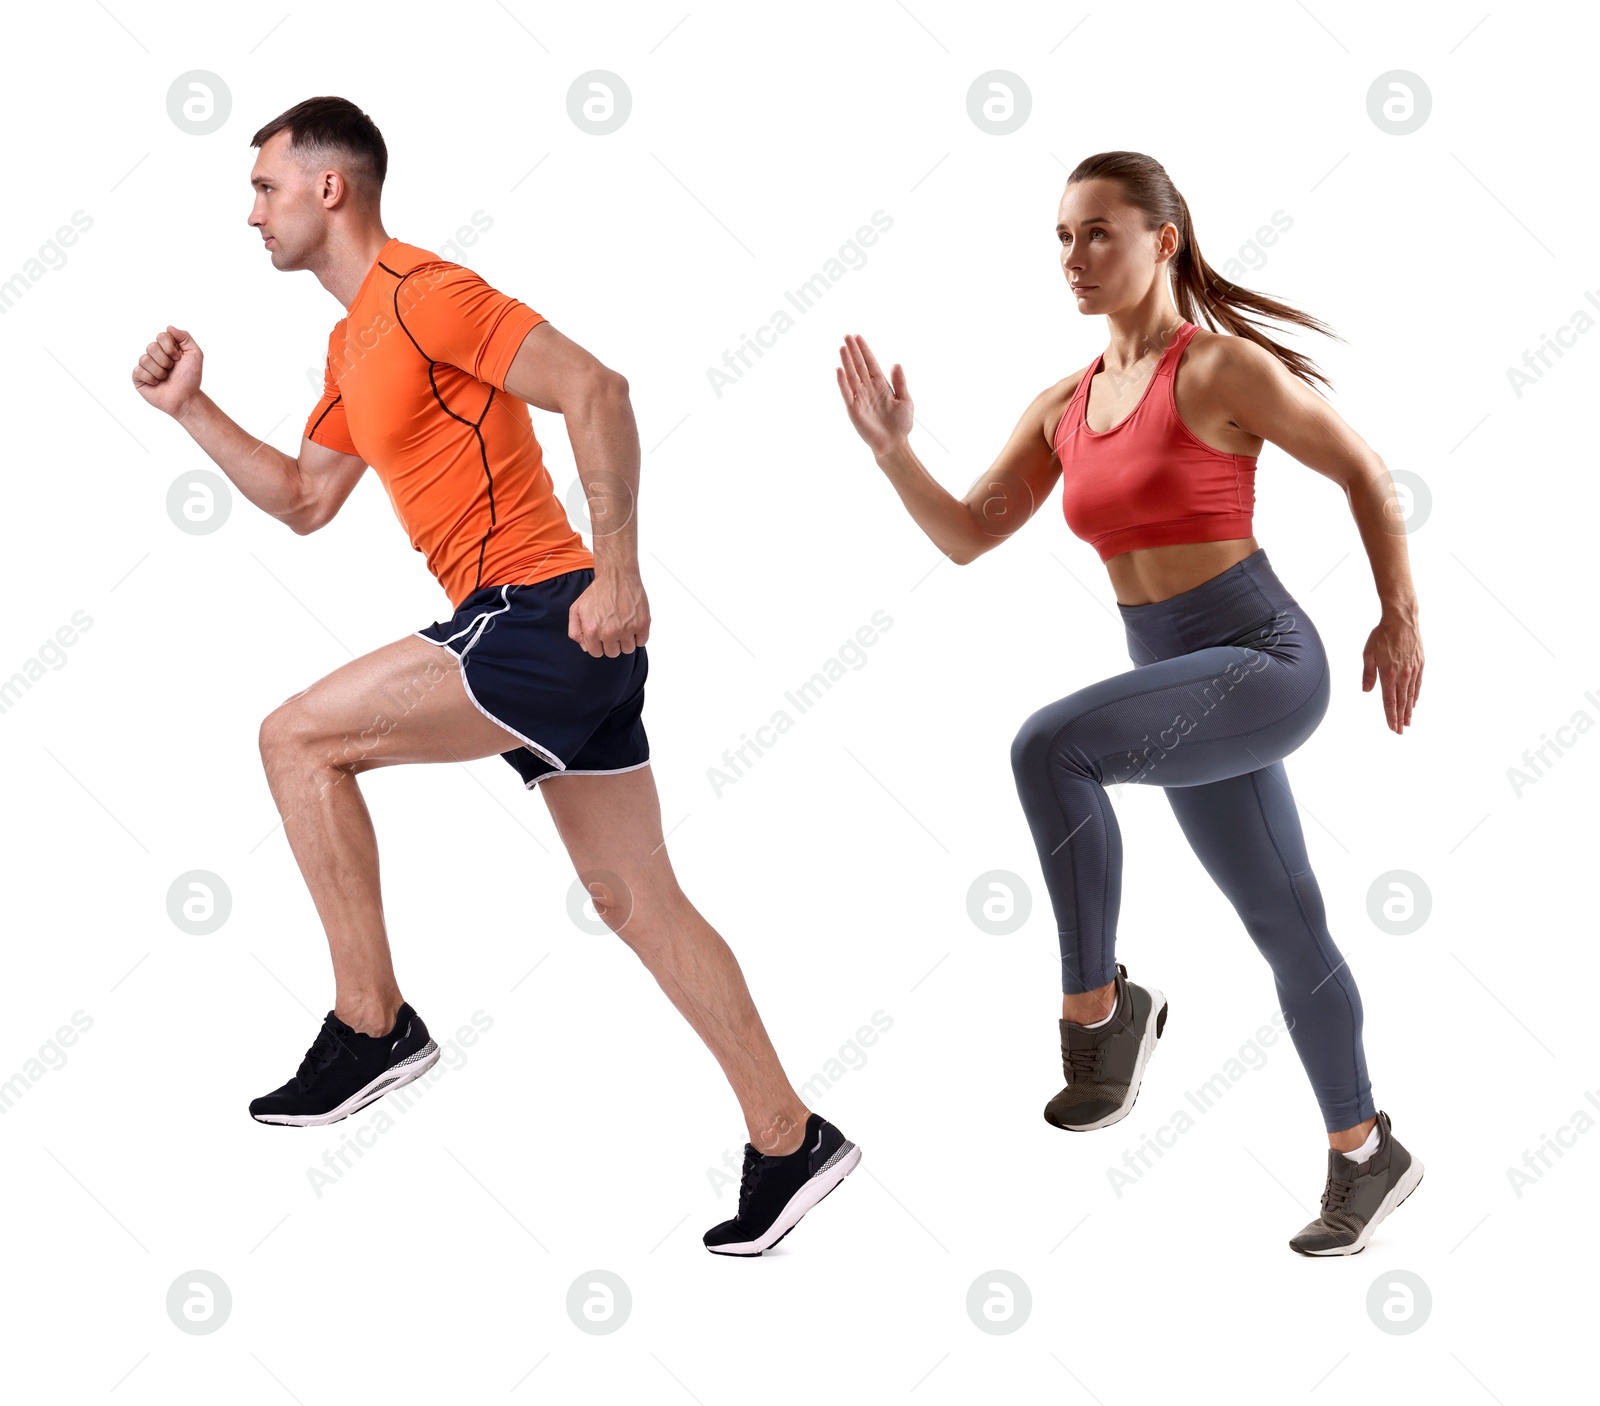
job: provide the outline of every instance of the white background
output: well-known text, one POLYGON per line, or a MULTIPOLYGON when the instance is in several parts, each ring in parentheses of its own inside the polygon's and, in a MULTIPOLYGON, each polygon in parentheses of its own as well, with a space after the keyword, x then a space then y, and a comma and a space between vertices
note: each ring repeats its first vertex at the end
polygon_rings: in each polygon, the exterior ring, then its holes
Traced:
MULTIPOLYGON (((20 1400, 339 1402, 365 1396, 692 1400, 1155 1401, 1212 1381, 1231 1398, 1389 1398, 1426 1386, 1459 1400, 1544 1401, 1584 1383, 1600 1131, 1586 1131, 1519 1197, 1507 1172, 1595 1097, 1592 731, 1518 797, 1506 770, 1600 693, 1593 618, 1595 337, 1583 337, 1519 397, 1506 372, 1600 291, 1590 144, 1595 26, 1566 6, 1485 13, 1450 5, 766 5, 338 4, 290 10, 111 1, 10 12, 3 281, 81 209, 93 226, 1 316, 9 501, 0 677, 21 669, 81 609, 93 624, 0 719, 8 873, 0 1080, 16 1074, 81 1010, 91 1028, 0 1115, 6 1220, 0 1372, 20 1400), (199 339, 209 393, 244 426, 294 451, 338 305, 309 275, 278 276, 247 224, 251 132, 294 101, 329 92, 360 102, 389 142, 388 231, 434 249, 480 211, 493 222, 464 261, 629 377, 643 445, 642 566, 654 613, 646 719, 673 861, 689 895, 732 944, 797 1087, 882 1012, 891 1027, 811 1104, 865 1148, 860 1171, 765 1259, 710 1257, 699 1237, 736 1199, 708 1175, 746 1136, 716 1064, 630 952, 568 918, 572 871, 542 803, 500 759, 362 776, 381 842, 387 917, 404 990, 443 1040, 481 1012, 493 1025, 320 1196, 307 1172, 383 1107, 320 1131, 257 1126, 245 1104, 289 1075, 333 996, 325 945, 260 769, 256 727, 273 706, 346 661, 449 613, 370 473, 329 528, 301 539, 236 495, 222 531, 186 536, 166 516, 168 487, 209 460, 129 385, 142 346, 169 320, 199 339), (1039 1116, 1060 1083, 1055 929, 1007 759, 1019 723, 1040 705, 1129 665, 1107 577, 1051 500, 1018 537, 966 570, 940 561, 849 428, 832 376, 846 330, 907 367, 923 460, 957 494, 990 464, 1029 399, 1105 348, 1105 322, 1075 313, 1051 228, 1068 169, 1116 147, 1154 154, 1188 198, 1207 260, 1329 322, 1346 342, 1281 333, 1332 375, 1336 409, 1389 464, 1426 482, 1433 508, 1409 540, 1428 661, 1413 728, 1395 737, 1359 676, 1378 601, 1339 491, 1269 444, 1259 460, 1257 538, 1326 641, 1336 685, 1322 728, 1288 763, 1333 933, 1362 989, 1373 1091, 1429 1174, 1361 1256, 1307 1261, 1285 1243, 1315 1213, 1327 1163, 1321 1118, 1291 1046, 1281 1041, 1120 1198, 1106 1171, 1171 1117, 1277 1010, 1270 974, 1152 788, 1113 791, 1127 853, 1118 956, 1170 997, 1173 1017, 1132 1116, 1092 1137, 1065 1137, 1039 1116), (719 799, 707 771, 880 609, 894 622, 850 675, 719 799), (705 374, 881 209, 894 222, 867 257, 720 399, 705 374), (1021 874, 1034 903, 1021 931, 997 938, 967 918, 970 883, 993 868, 1021 874), (586 135, 566 115, 572 80, 598 67, 626 81, 634 110, 614 135, 586 135), (191 937, 167 918, 167 889, 192 868, 222 876, 234 908, 217 933, 191 937), (1033 95, 1027 124, 996 138, 968 118, 966 90, 987 69, 1016 72, 1033 95), (198 1268, 229 1285, 232 1316, 209 1336, 181 1334, 166 1313, 168 1286, 198 1268), (614 1334, 581 1333, 566 1311, 568 1286, 595 1268, 623 1278, 633 1310, 614 1334), (1422 78, 1434 109, 1418 132, 1392 136, 1368 118, 1367 89, 1393 68, 1422 78), (1033 1309, 1015 1333, 980 1333, 965 1309, 970 1285, 997 1268, 1026 1281, 1033 1309), (169 121, 166 90, 190 68, 225 79, 232 116, 207 137, 169 121), (1368 1289, 1399 1268, 1427 1283, 1432 1315, 1410 1335, 1379 1331, 1368 1289), (1371 921, 1368 890, 1393 869, 1425 884, 1432 914, 1403 937, 1371 921), (1293 224, 1269 250, 1250 243, 1280 210, 1293 224)), ((576 480, 561 423, 533 412, 562 495, 576 480)))

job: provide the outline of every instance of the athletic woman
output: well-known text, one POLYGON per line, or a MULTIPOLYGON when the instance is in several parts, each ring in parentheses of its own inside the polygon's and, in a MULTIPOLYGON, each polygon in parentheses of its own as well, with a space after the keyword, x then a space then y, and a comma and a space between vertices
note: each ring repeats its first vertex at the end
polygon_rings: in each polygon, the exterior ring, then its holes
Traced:
POLYGON ((1330 1143, 1321 1214, 1288 1242, 1304 1255, 1344 1255, 1364 1250, 1377 1224, 1417 1186, 1423 1166, 1393 1138, 1387 1113, 1375 1108, 1362 1049, 1362 1007, 1355 980, 1330 936, 1282 760, 1312 734, 1327 709, 1331 677, 1321 638, 1252 535, 1255 461, 1265 440, 1343 488, 1372 567, 1382 612, 1364 647, 1363 692, 1379 682, 1388 725, 1397 734, 1410 724, 1424 665, 1406 543, 1386 465, 1311 386, 1324 378, 1308 359, 1264 337, 1244 310, 1334 335, 1318 320, 1219 276, 1200 256, 1186 203, 1159 162, 1136 152, 1107 152, 1086 159, 1071 173, 1057 212, 1061 265, 1080 314, 1106 316, 1110 343, 1102 356, 1033 399, 991 469, 959 500, 930 477, 907 443, 914 412, 900 364, 886 378, 863 339, 847 335, 836 375, 851 420, 916 523, 953 562, 967 564, 1016 533, 1061 479, 1065 524, 1094 547, 1108 569, 1135 668, 1079 689, 1031 714, 1012 742, 1012 766, 1059 930, 1063 996, 1060 1038, 1066 1084, 1043 1111, 1053 1127, 1079 1132, 1105 1127, 1128 1114, 1168 1011, 1163 993, 1134 984, 1113 957, 1121 886, 1121 837, 1105 787, 1141 783, 1162 786, 1186 838, 1270 965, 1286 1024, 1318 1100, 1330 1143))

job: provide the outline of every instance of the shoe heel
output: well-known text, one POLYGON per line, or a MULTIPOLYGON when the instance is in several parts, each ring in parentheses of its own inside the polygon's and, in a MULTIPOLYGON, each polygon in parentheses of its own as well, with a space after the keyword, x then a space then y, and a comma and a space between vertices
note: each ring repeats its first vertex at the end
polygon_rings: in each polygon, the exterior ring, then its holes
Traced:
POLYGON ((1157 1016, 1156 1023, 1156 1036, 1158 1040, 1161 1038, 1167 1018, 1168 1010, 1168 1005, 1164 1002, 1157 1016))

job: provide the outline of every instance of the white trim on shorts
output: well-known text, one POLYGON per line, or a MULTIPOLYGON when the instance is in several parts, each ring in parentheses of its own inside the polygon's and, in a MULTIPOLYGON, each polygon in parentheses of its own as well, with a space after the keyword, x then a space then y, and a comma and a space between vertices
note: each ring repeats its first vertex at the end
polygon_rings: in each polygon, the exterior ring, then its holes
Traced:
POLYGON ((620 768, 608 769, 571 769, 563 767, 558 771, 545 773, 525 783, 525 789, 531 789, 544 780, 561 775, 605 775, 620 774, 651 765, 649 757, 645 761, 620 768))
MULTIPOLYGON (((477 631, 458 655, 453 649, 448 651, 457 659, 462 685, 469 699, 481 714, 522 742, 525 747, 558 769, 550 775, 566 772, 566 765, 552 751, 531 739, 485 709, 472 692, 466 671, 466 656, 492 617, 509 609, 509 583, 502 587, 502 606, 497 610, 483 612, 448 639, 452 641, 476 627, 477 631)), ((416 636, 441 648, 447 648, 448 641, 442 642, 420 631, 415 631, 416 636)))

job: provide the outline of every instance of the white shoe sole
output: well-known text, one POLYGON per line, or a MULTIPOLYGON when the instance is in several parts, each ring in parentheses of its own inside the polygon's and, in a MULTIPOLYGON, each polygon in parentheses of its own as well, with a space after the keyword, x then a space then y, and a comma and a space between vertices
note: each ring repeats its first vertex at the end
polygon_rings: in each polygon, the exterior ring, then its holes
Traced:
POLYGON ((397 1065, 393 1066, 336 1107, 324 1113, 301 1115, 253 1115, 257 1121, 270 1124, 294 1126, 319 1126, 342 1120, 388 1092, 412 1082, 430 1069, 439 1059, 440 1051, 436 1042, 430 1039, 426 1046, 397 1065))
POLYGON ((758 1254, 773 1245, 793 1228, 804 1215, 841 1183, 860 1161, 862 1149, 854 1144, 839 1160, 809 1180, 797 1191, 765 1233, 753 1240, 706 1247, 714 1253, 747 1256, 758 1254))
POLYGON ((1353 1254, 1364 1250, 1377 1226, 1384 1220, 1387 1215, 1406 1199, 1421 1181, 1424 1168, 1419 1159, 1413 1156, 1407 1171, 1385 1197, 1373 1215, 1364 1226, 1360 1234, 1350 1245, 1300 1252, 1308 1255, 1321 1257, 1353 1254))
POLYGON ((1166 1003, 1164 995, 1159 989, 1145 987, 1152 999, 1151 1013, 1130 1082, 1126 1100, 1119 1109, 1092 1123, 1064 1127, 1068 1131, 1091 1131, 1110 1125, 1127 1116, 1134 1104, 1142 1081, 1143 1072, 1160 1036, 1159 1029, 1164 1023, 1166 1003))

